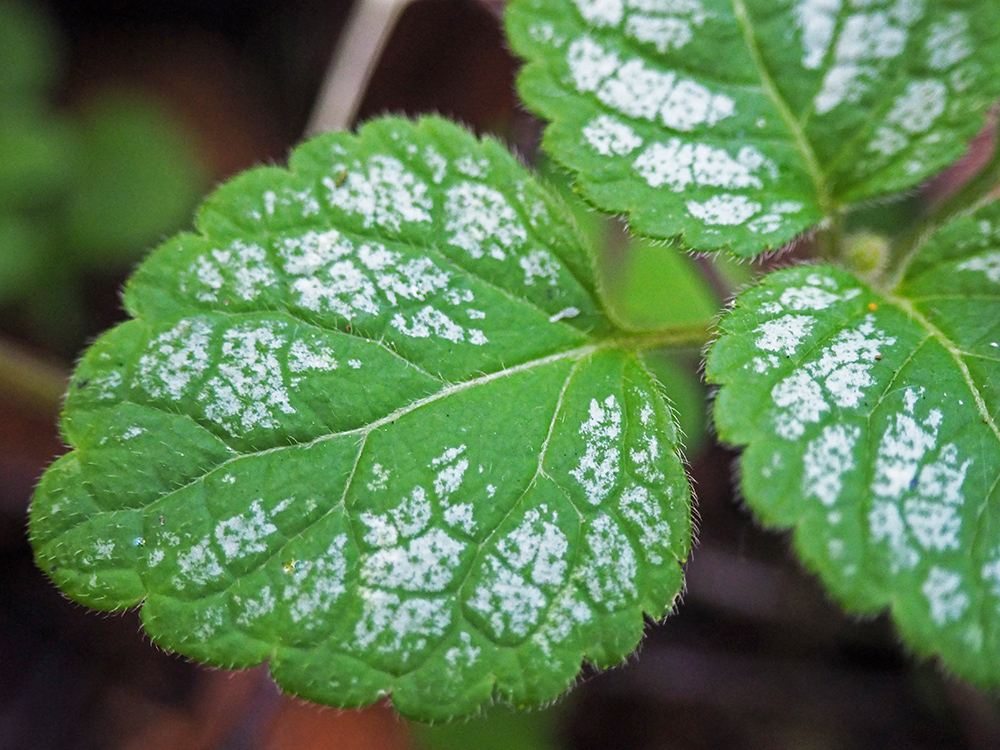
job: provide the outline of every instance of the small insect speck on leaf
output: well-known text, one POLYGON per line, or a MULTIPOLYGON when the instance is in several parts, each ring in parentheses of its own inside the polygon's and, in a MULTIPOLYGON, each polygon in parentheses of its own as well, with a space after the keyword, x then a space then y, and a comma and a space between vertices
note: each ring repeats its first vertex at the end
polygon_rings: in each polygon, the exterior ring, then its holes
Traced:
POLYGON ((868 304, 868 309, 873 312, 877 310, 879 308, 878 307, 877 303, 873 302, 872 302, 868 304))

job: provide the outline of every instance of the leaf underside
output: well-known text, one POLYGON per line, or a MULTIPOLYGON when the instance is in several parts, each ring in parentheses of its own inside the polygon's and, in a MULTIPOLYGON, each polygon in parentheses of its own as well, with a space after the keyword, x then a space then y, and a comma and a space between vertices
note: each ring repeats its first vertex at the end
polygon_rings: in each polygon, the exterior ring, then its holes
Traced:
POLYGON ((907 189, 959 158, 1000 88, 1000 6, 990 0, 672 0, 513 0, 506 19, 513 48, 528 61, 519 80, 519 91, 529 107, 550 121, 543 143, 552 155, 578 174, 578 189, 600 209, 628 214, 634 232, 660 238, 679 237, 694 250, 726 249, 746 257, 781 246, 849 204, 907 189))
POLYGON ((714 413, 720 436, 730 443, 748 446, 741 457, 742 485, 748 502, 768 523, 794 528, 797 552, 848 608, 869 613, 888 607, 908 643, 922 654, 939 654, 948 668, 982 686, 1000 683, 1000 431, 1000 206, 993 205, 940 231, 921 251, 893 293, 875 293, 848 273, 826 266, 797 268, 768 275, 761 285, 743 294, 722 322, 720 338, 708 356, 707 379, 721 385, 714 413))
POLYGON ((689 496, 669 407, 632 350, 619 348, 595 294, 590 262, 563 205, 543 190, 498 143, 478 140, 440 119, 387 119, 366 125, 358 135, 330 134, 304 144, 291 157, 289 171, 263 167, 240 176, 211 197, 198 215, 198 234, 181 234, 145 261, 128 285, 124 302, 133 319, 101 337, 85 355, 71 384, 61 428, 73 451, 54 464, 40 483, 31 511, 31 534, 39 563, 71 597, 102 610, 141 605, 144 625, 157 644, 227 668, 268 661, 277 683, 294 694, 339 706, 363 705, 391 693, 400 712, 424 720, 458 717, 497 697, 521 706, 549 701, 569 686, 584 658, 602 666, 618 662, 636 646, 646 613, 660 617, 673 605, 690 541, 689 496))

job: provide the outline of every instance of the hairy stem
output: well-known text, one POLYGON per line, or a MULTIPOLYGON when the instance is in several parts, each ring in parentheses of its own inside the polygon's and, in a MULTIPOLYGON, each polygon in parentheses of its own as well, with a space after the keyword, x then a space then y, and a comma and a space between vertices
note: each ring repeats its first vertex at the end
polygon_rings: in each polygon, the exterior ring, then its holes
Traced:
POLYGON ((637 332, 632 332, 608 341, 609 345, 616 348, 642 350, 681 347, 700 347, 709 343, 714 336, 713 329, 710 325, 700 323, 660 330, 637 332))

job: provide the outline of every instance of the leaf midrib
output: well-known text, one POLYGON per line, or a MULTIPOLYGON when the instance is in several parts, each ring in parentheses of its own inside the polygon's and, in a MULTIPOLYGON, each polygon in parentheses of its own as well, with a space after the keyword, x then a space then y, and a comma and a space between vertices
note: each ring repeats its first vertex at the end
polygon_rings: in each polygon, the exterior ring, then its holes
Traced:
POLYGON ((593 344, 563 351, 445 387, 435 393, 407 404, 376 420, 355 428, 323 434, 307 442, 276 446, 255 451, 241 452, 213 466, 199 475, 161 495, 136 510, 150 508, 190 486, 197 484, 213 473, 226 467, 233 462, 288 450, 304 449, 337 438, 356 435, 363 441, 374 431, 403 417, 421 408, 461 392, 510 376, 568 359, 582 359, 604 349, 622 348, 616 340, 593 344))
POLYGON ((964 353, 943 331, 937 327, 916 308, 909 299, 883 292, 885 298, 897 307, 913 321, 919 325, 928 335, 939 343, 948 353, 961 373, 975 403, 984 424, 988 425, 997 441, 1000 445, 1000 429, 990 413, 987 405, 978 386, 975 382, 963 357, 964 353))
MULTIPOLYGON (((702 325, 667 329, 660 331, 631 333, 623 331, 621 335, 593 343, 568 349, 502 369, 447 386, 436 392, 398 408, 383 417, 355 428, 323 434, 309 441, 276 446, 255 451, 240 452, 213 466, 197 476, 133 510, 148 509, 188 487, 203 481, 206 477, 236 461, 288 450, 307 448, 325 441, 356 434, 364 441, 372 432, 421 408, 456 394, 507 377, 565 360, 580 360, 601 351, 614 350, 637 352, 642 350, 672 346, 683 346, 693 342, 704 343, 707 333, 702 325)), ((87 451, 87 446, 73 446, 75 451, 87 451)), ((164 411, 154 404, 139 404, 150 407, 164 411)))
POLYGON ((764 92, 774 105, 786 126, 800 155, 803 159, 817 192, 817 200, 822 212, 827 215, 835 213, 836 207, 827 182, 827 178, 811 145, 806 136, 802 126, 780 93, 761 55, 754 26, 744 0, 731 0, 735 18, 743 33, 744 41, 759 77, 764 92))

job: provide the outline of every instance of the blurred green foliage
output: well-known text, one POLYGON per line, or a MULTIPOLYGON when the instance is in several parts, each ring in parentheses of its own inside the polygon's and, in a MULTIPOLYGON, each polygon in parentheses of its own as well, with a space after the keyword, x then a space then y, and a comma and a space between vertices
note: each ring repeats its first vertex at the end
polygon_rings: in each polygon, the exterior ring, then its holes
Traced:
POLYGON ((496 705, 487 710, 484 715, 460 722, 434 726, 415 723, 411 724, 417 750, 555 750, 559 745, 556 736, 558 709, 552 708, 530 711, 518 710, 508 706, 496 705))
POLYGON ((0 0, 0 309, 17 308, 25 312, 40 343, 68 354, 75 350, 86 327, 80 298, 82 287, 91 276, 120 274, 163 236, 184 226, 206 183, 186 136, 154 99, 127 91, 108 91, 90 99, 75 115, 55 111, 49 97, 59 69, 59 45, 50 24, 32 5, 0 0))

